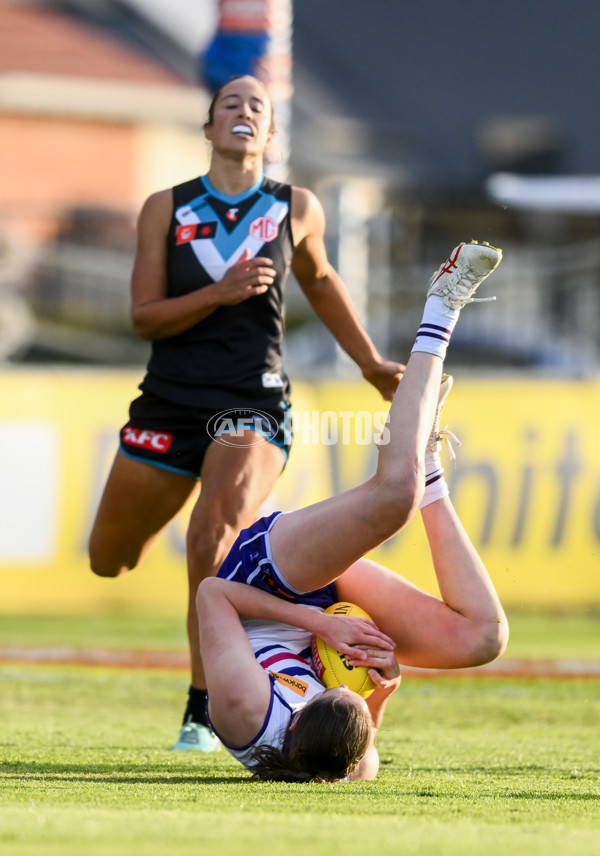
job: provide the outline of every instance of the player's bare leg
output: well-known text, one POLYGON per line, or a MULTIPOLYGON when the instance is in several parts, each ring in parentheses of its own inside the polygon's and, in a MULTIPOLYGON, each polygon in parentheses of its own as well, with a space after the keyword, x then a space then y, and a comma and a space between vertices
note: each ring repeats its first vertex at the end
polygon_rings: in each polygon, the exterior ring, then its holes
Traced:
POLYGON ((401 529, 417 510, 424 484, 424 451, 435 413, 442 371, 442 361, 438 357, 424 353, 414 353, 410 358, 392 404, 386 432, 379 450, 377 473, 364 484, 324 501, 282 516, 273 527, 271 541, 274 558, 288 583, 299 590, 310 590, 328 584, 359 558, 401 529))
POLYGON ((115 577, 135 568, 157 535, 181 509, 196 487, 196 480, 128 457, 118 450, 101 498, 89 540, 89 552, 91 568, 98 576, 115 577))
POLYGON ((418 507, 425 488, 424 458, 439 398, 443 361, 448 343, 462 306, 476 299, 471 295, 501 260, 501 251, 489 246, 473 243, 459 246, 433 276, 423 317, 407 367, 392 404, 387 427, 388 431, 380 447, 378 468, 374 477, 361 486, 320 503, 283 516, 274 525, 271 536, 273 556, 288 583, 299 590, 307 590, 326 585, 367 552, 377 546, 404 526, 418 507))

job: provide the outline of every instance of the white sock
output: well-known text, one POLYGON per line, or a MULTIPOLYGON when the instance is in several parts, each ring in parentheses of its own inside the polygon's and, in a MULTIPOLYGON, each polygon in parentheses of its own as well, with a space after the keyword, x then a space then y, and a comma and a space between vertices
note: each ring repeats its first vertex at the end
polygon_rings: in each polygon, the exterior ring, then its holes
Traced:
POLYGON ((444 477, 440 456, 437 452, 426 451, 425 456, 425 490, 419 506, 419 508, 423 508, 445 496, 449 495, 448 487, 444 477))
POLYGON ((444 359, 451 335, 460 314, 460 310, 448 308, 439 295, 431 295, 426 302, 422 319, 412 351, 431 353, 444 359))

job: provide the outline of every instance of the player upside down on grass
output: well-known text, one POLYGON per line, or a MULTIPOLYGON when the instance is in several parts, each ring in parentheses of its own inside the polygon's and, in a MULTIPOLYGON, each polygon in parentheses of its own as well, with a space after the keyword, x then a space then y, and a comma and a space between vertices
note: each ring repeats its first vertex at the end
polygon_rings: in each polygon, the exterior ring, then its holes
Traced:
POLYGON ((300 510, 264 518, 242 532, 217 575, 200 583, 197 599, 202 657, 208 685, 208 713, 214 730, 230 753, 261 779, 300 781, 375 778, 379 763, 374 740, 387 700, 400 683, 399 663, 424 668, 465 668, 489 662, 503 653, 508 633, 506 618, 486 569, 464 530, 449 499, 440 459, 439 413, 452 381, 441 373, 446 349, 462 306, 473 301, 474 290, 500 262, 501 250, 476 242, 460 245, 431 279, 423 317, 407 367, 392 404, 374 476, 351 490, 300 510), (419 508, 421 513, 442 599, 429 595, 402 577, 363 556, 404 527, 419 508), (367 700, 343 686, 325 690, 311 667, 309 650, 313 633, 347 656, 351 666, 366 665, 376 688, 367 700), (374 621, 325 613, 321 610, 337 601, 353 602, 367 611, 374 621))

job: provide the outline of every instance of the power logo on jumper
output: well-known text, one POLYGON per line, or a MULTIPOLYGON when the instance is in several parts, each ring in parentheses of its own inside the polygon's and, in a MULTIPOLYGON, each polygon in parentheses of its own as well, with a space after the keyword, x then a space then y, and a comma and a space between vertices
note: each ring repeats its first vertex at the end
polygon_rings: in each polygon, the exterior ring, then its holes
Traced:
POLYGON ((216 220, 210 222, 179 225, 176 229, 176 241, 177 245, 188 243, 195 240, 204 239, 210 239, 215 238, 217 226, 216 220))

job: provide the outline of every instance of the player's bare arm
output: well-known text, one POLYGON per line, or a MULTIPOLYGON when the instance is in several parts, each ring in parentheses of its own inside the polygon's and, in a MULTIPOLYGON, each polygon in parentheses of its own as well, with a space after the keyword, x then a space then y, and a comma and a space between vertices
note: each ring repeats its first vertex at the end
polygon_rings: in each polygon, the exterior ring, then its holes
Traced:
POLYGON ((206 680, 210 690, 209 714, 212 722, 224 739, 229 743, 236 746, 244 745, 254 739, 261 727, 270 701, 270 682, 267 674, 257 662, 237 610, 225 594, 227 583, 221 586, 215 578, 209 578, 200 585, 196 600, 206 680))
POLYGON ((198 602, 202 599, 218 597, 226 599, 241 618, 277 621, 301 628, 321 637, 330 645, 343 653, 355 653, 358 659, 365 659, 369 648, 394 652, 394 641, 379 630, 373 622, 362 618, 354 618, 323 613, 297 604, 291 603, 266 592, 261 591, 250 586, 217 578, 208 578, 201 583, 198 592, 198 602))
POLYGON ((377 388, 384 399, 391 400, 405 367, 398 363, 383 360, 364 329, 342 280, 328 261, 324 242, 325 218, 322 206, 313 193, 306 189, 294 187, 292 193, 292 226, 295 250, 292 262, 292 270, 299 284, 316 313, 330 330, 340 344, 361 370, 363 376, 377 388))

